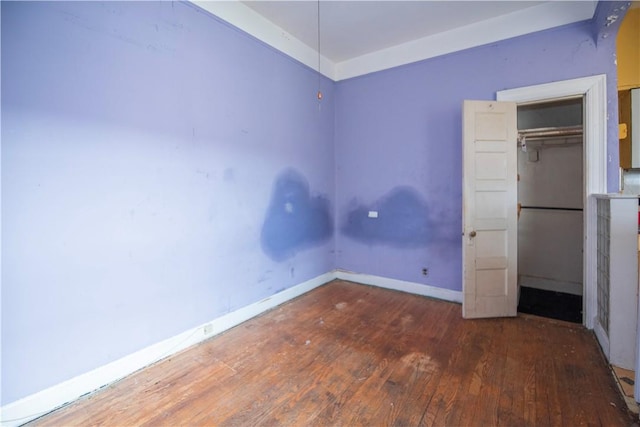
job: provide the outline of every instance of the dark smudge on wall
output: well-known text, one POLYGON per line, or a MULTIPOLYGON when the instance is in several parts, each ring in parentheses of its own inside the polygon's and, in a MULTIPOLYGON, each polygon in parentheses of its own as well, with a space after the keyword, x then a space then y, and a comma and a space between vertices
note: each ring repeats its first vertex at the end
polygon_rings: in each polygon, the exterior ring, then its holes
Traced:
POLYGON ((319 245, 329 239, 333 233, 333 226, 329 200, 322 196, 311 196, 308 182, 301 174, 294 170, 286 170, 277 177, 274 183, 271 199, 261 231, 261 245, 264 252, 275 261, 283 261, 295 255, 298 251, 319 245))
POLYGON ((372 245, 386 245, 403 248, 421 247, 429 244, 433 236, 433 225, 430 219, 428 206, 421 196, 415 189, 405 186, 401 186, 393 189, 379 200, 370 205, 357 205, 349 211, 341 229, 342 234, 360 242, 372 245), (369 217, 369 211, 376 211, 379 217, 375 218, 369 217))

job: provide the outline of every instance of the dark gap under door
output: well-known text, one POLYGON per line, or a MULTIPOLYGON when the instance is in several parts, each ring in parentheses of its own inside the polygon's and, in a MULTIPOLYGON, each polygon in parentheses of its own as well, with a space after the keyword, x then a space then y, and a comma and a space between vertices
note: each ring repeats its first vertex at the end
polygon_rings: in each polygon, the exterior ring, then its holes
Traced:
POLYGON ((582 296, 558 292, 525 287, 521 287, 518 309, 518 312, 524 313, 576 323, 582 323, 582 296))

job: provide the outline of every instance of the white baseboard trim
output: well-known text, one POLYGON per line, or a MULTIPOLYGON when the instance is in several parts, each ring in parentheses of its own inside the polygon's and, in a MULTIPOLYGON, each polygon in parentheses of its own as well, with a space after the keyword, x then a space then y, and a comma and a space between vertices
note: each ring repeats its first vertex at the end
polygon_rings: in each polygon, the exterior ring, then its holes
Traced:
POLYGON ((128 375, 231 328, 335 279, 339 279, 455 302, 462 303, 462 293, 460 292, 417 283, 382 277, 339 270, 334 270, 302 283, 247 306, 148 347, 110 363, 4 406, 0 410, 0 422, 3 427, 10 427, 22 425, 68 403, 121 379, 128 375))
POLYGON ((22 425, 82 396, 121 379, 130 374, 152 364, 235 326, 283 303, 299 296, 336 278, 335 272, 331 271, 266 298, 163 341, 152 345, 108 364, 6 405, 0 408, 0 422, 3 427, 9 427, 22 425))
POLYGON ((551 291, 566 293, 576 295, 583 295, 583 285, 580 283, 559 281, 531 276, 521 275, 519 277, 519 286, 551 291))
POLYGON ((462 292, 437 287, 429 285, 383 277, 340 270, 335 270, 335 277, 339 279, 370 285, 383 288, 405 292, 434 298, 457 303, 462 303, 462 292))
POLYGON ((608 335, 597 319, 594 319, 594 326, 593 330, 604 354, 608 362, 609 358, 610 345, 608 335))

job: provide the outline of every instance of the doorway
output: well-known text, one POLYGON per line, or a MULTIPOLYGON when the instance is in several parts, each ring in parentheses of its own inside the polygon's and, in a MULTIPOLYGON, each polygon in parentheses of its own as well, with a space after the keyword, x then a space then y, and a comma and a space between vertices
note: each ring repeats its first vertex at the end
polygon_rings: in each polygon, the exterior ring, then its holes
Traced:
POLYGON ((596 266, 596 231, 595 198, 591 195, 605 193, 607 189, 606 163, 607 119, 607 103, 606 86, 607 80, 605 75, 592 76, 500 91, 496 95, 498 101, 513 101, 520 105, 579 97, 583 97, 584 101, 583 122, 584 134, 583 138, 584 164, 584 224, 583 235, 585 239, 583 243, 583 323, 588 329, 594 329, 597 322, 596 315, 597 311, 596 266))
POLYGON ((517 111, 518 143, 518 266, 519 312, 578 323, 582 323, 583 267, 584 157, 583 96, 567 99, 518 105, 517 111))

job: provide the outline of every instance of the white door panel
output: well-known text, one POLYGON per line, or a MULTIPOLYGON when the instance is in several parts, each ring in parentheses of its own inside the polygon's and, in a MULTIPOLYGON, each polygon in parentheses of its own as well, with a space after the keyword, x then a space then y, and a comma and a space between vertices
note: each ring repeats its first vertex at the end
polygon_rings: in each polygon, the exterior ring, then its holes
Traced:
POLYGON ((463 261, 464 269, 463 298, 463 317, 470 318, 513 316, 517 314, 517 149, 516 104, 509 102, 481 101, 464 101, 464 121, 463 141, 464 168, 463 189, 463 261))
POLYGON ((483 192, 476 192, 475 196, 476 214, 476 219, 486 219, 490 220, 496 218, 506 218, 507 210, 507 204, 506 195, 504 192, 492 191, 494 192, 485 191, 483 192))
POLYGON ((488 111, 486 112, 477 112, 475 116, 476 117, 474 129, 475 131, 475 137, 476 141, 491 140, 498 140, 502 141, 506 139, 507 135, 507 126, 506 119, 502 113, 496 113, 488 111))

